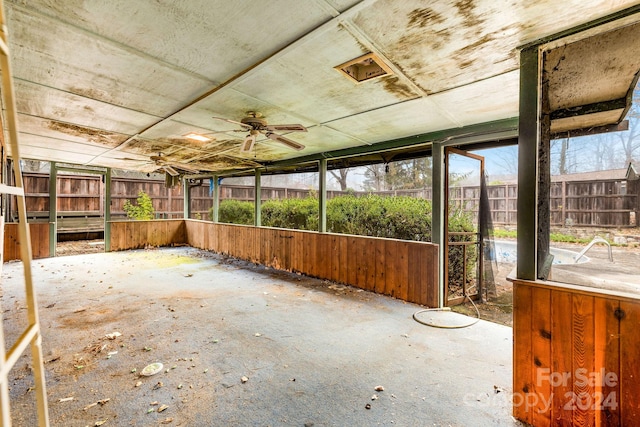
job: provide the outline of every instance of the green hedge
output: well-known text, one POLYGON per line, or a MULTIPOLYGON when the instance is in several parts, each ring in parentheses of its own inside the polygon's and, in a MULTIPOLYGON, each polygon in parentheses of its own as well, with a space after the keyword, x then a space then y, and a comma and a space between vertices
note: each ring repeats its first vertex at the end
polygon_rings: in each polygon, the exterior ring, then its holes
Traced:
MULTIPOLYGON (((223 200, 220 204, 218 212, 219 216, 218 218, 219 222, 226 223, 246 225, 254 225, 254 202, 249 202, 233 200, 223 200)), ((213 213, 212 208, 209 211, 209 218, 213 218, 213 213)))
POLYGON ((406 240, 431 241, 431 203, 427 200, 405 196, 385 197, 374 195, 368 195, 363 197, 347 196, 342 196, 329 200, 327 204, 327 228, 329 232, 401 239, 406 240))
MULTIPOLYGON (((430 201, 406 196, 386 197, 375 195, 357 197, 347 195, 330 199, 327 204, 327 228, 329 232, 422 241, 431 241, 431 224, 432 210, 430 201)), ((311 197, 300 199, 271 200, 263 203, 261 209, 263 226, 307 230, 318 230, 318 199, 311 197)), ((248 202, 226 200, 220 203, 219 214, 219 222, 249 225, 254 223, 254 203, 248 202)), ((449 218, 450 230, 455 231, 468 231, 473 229, 470 217, 459 209, 449 218)))

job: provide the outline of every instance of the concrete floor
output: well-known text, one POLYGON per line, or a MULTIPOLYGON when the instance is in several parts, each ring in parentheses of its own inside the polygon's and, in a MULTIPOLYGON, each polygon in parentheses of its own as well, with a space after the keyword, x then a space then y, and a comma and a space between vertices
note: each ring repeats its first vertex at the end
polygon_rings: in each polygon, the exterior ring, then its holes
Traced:
MULTIPOLYGON (((104 426, 146 426, 164 423, 177 426, 507 426, 520 425, 511 416, 512 376, 512 328, 483 321, 464 329, 439 329, 418 324, 411 316, 422 307, 340 285, 273 270, 186 247, 154 250, 71 256, 34 261, 33 270, 37 286, 43 335, 51 422, 53 426, 92 426, 105 420, 104 426), (141 370, 151 362, 163 362, 165 370, 153 377, 139 377, 141 370), (112 341, 104 336, 115 330, 123 335, 112 341), (163 403, 169 409, 157 412, 163 403), (381 384, 385 391, 373 390, 381 384)), ((6 263, 3 268, 1 301, 7 342, 13 343, 26 316, 22 291, 22 263, 6 263)), ((30 357, 23 357, 10 376, 14 426, 35 426, 30 357)))

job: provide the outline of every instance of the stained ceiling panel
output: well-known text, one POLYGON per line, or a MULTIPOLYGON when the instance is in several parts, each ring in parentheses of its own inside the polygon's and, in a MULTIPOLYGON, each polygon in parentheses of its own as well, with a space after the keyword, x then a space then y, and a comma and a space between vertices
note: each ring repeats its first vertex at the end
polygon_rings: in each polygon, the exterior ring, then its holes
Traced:
POLYGON ((419 97, 422 94, 413 87, 411 81, 402 75, 387 75, 357 84, 333 68, 371 51, 364 44, 367 40, 358 40, 338 22, 331 26, 278 57, 267 67, 261 67, 232 85, 233 88, 288 111, 294 112, 317 123, 323 123, 419 97))
POLYGON ((29 0, 16 2, 28 4, 28 9, 53 16, 58 20, 83 29, 95 37, 114 41, 136 54, 144 53, 174 66, 215 81, 223 81, 231 77, 238 70, 246 69, 330 19, 332 15, 328 9, 315 2, 306 2, 302 5, 296 0, 274 0, 265 5, 249 0, 193 0, 178 2, 137 1, 121 0, 102 2, 29 0))
MULTIPOLYGON (((24 157, 149 171, 162 165, 150 159, 162 153, 162 162, 181 162, 206 174, 255 167, 263 162, 309 156, 411 136, 518 117, 519 46, 634 5, 639 1, 471 0, 402 1, 388 0, 278 0, 258 3, 251 0, 136 1, 90 2, 85 1, 7 0, 5 4, 24 157), (254 150, 241 153, 239 146, 250 129, 212 117, 241 121, 249 111, 260 112, 267 124, 302 124, 309 132, 281 133, 306 147, 296 152, 259 132, 254 150), (367 53, 376 54, 392 74, 356 83, 333 68, 367 53), (185 137, 190 132, 213 135, 216 140, 197 143, 185 137)), ((555 77, 564 89, 553 89, 559 109, 602 98, 609 102, 630 86, 630 71, 639 66, 637 42, 628 50, 620 50, 626 40, 639 40, 636 32, 608 37, 615 46, 607 47, 595 39, 562 47, 568 54, 551 49, 549 56, 564 57, 555 77), (604 59, 584 62, 593 72, 571 62, 601 55, 604 59)), ((569 128, 590 121, 564 117, 569 128)), ((630 12, 626 24, 639 22, 630 12)))

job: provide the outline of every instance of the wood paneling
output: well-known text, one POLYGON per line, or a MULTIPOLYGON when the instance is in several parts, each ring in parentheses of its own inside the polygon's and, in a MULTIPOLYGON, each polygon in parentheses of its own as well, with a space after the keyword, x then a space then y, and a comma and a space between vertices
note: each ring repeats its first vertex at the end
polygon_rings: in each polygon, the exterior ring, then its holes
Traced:
MULTIPOLYGON (((187 243, 187 236, 190 232, 186 230, 185 220, 153 220, 151 221, 115 221, 111 222, 111 251, 117 251, 143 248, 147 246, 170 246, 174 244, 183 244, 187 243)), ((193 225, 200 223, 196 220, 189 231, 193 232, 193 225)))
MULTIPOLYGON (((50 256, 49 247, 49 223, 29 223, 32 254, 33 259, 45 258, 50 256)), ((3 262, 21 259, 20 251, 19 232, 18 228, 19 224, 15 223, 6 223, 4 227, 4 237, 3 262)))
POLYGON ((640 350, 640 336, 636 333, 640 320, 640 299, 629 295, 602 292, 573 286, 556 286, 536 282, 514 281, 514 417, 537 426, 601 426, 640 425, 640 369, 637 360, 640 350))

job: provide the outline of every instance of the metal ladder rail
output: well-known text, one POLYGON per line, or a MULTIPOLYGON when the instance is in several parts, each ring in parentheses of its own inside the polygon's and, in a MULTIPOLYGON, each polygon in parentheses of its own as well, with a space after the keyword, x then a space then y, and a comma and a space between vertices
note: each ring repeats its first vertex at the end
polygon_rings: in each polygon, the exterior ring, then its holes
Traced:
MULTIPOLYGON (((0 0, 0 69, 2 73, 2 95, 6 111, 5 115, 15 178, 15 187, 0 184, 0 193, 16 195, 19 217, 19 232, 20 254, 23 265, 27 308, 28 326, 7 353, 5 349, 4 338, 4 328, 0 317, 0 427, 11 427, 8 374, 23 353, 30 345, 33 366, 38 422, 39 427, 49 427, 47 395, 46 394, 45 375, 41 343, 41 334, 36 297, 33 286, 31 262, 32 258, 32 252, 23 186, 23 180, 20 168, 20 161, 14 89, 11 77, 11 72, 4 7, 4 2, 0 0)), ((0 243, 4 244, 4 221, 0 218, 0 243)))

